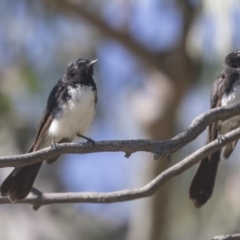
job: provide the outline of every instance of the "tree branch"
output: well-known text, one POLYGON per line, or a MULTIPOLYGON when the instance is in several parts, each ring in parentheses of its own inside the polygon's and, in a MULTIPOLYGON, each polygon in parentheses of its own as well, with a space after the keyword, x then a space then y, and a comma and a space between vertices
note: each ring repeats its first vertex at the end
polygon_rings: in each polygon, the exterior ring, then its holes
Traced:
MULTIPOLYGON (((113 141, 107 141, 97 142, 95 147, 87 143, 79 143, 63 144, 59 145, 58 150, 48 148, 32 153, 17 156, 3 157, 0 158, 0 168, 12 166, 17 167, 31 164, 51 158, 54 156, 65 153, 82 153, 105 152, 107 151, 112 152, 124 151, 128 155, 134 152, 141 151, 146 151, 168 157, 174 152, 178 150, 194 139, 211 123, 217 120, 230 118, 240 113, 240 103, 227 107, 215 108, 195 118, 191 124, 187 129, 170 140, 161 141, 145 140, 113 141)), ((126 201, 151 196, 164 184, 173 177, 178 175, 191 167, 205 157, 213 153, 224 146, 228 143, 240 138, 240 127, 225 135, 221 143, 217 140, 214 141, 203 147, 181 161, 160 174, 145 186, 140 188, 129 190, 130 189, 107 193, 95 193, 91 192, 81 193, 42 193, 36 190, 32 191, 33 193, 25 199, 17 203, 26 203, 34 205, 34 209, 38 209, 42 205, 58 203, 79 203, 83 202, 94 203, 108 203, 126 201)), ((0 204, 9 203, 8 198, 0 198, 0 204)))
POLYGON ((58 149, 47 148, 34 152, 21 155, 2 157, 0 157, 0 168, 7 167, 20 167, 28 165, 50 159, 59 155, 67 153, 77 153, 81 154, 103 152, 125 152, 127 157, 133 153, 141 151, 149 152, 153 153, 155 158, 159 156, 169 158, 172 154, 186 145, 193 140, 205 130, 208 125, 215 121, 223 119, 225 120, 236 115, 240 115, 240 103, 227 107, 224 107, 212 109, 202 114, 193 120, 190 126, 186 130, 169 140, 131 140, 109 141, 102 141, 96 142, 95 147, 90 143, 69 143, 59 144, 58 149))
MULTIPOLYGON (((193 153, 178 163, 169 168, 160 174, 150 182, 146 185, 140 188, 123 190, 114 192, 104 193, 85 192, 77 193, 42 193, 38 191, 34 190, 35 194, 31 194, 25 199, 16 203, 26 203, 34 205, 34 209, 38 209, 40 206, 45 205, 60 203, 110 203, 117 202, 128 201, 141 198, 148 197, 154 194, 161 186, 174 177, 185 171, 200 161, 205 157, 213 153, 227 144, 239 138, 240 138, 240 127, 223 136, 221 143, 217 140, 214 141, 206 145, 193 153)), ((10 203, 8 198, 0 198, 0 204, 10 203)))

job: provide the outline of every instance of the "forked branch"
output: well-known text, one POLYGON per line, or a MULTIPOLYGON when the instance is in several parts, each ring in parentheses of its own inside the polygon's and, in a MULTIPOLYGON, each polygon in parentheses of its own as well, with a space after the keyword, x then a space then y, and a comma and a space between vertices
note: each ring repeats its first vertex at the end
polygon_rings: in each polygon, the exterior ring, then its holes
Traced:
MULTIPOLYGON (((144 151, 153 153, 155 155, 169 158, 172 154, 186 145, 193 140, 206 129, 207 126, 213 122, 221 119, 225 120, 233 116, 240 114, 240 103, 227 107, 223 107, 210 110, 194 119, 190 126, 186 130, 169 140, 160 141, 154 140, 136 140, 114 141, 106 141, 96 142, 96 146, 93 146, 89 143, 76 143, 60 144, 57 151, 54 149, 48 148, 35 152, 21 155, 4 157, 0 157, 0 168, 7 167, 18 167, 28 165, 49 159, 57 155, 67 153, 79 153, 116 152, 123 151, 128 156, 133 153, 139 151, 144 151)), ((123 190, 114 192, 104 193, 85 192, 77 193, 44 193, 33 191, 36 193, 30 195, 25 199, 17 203, 33 204, 36 210, 39 206, 58 203, 109 203, 127 201, 147 197, 152 195, 164 184, 172 178, 180 174, 188 169, 205 157, 211 154, 224 146, 228 143, 240 138, 240 127, 223 136, 222 142, 216 140, 199 149, 181 161, 161 173, 154 179, 146 185, 140 188, 123 190)), ((8 198, 0 198, 0 204, 9 203, 8 198)))

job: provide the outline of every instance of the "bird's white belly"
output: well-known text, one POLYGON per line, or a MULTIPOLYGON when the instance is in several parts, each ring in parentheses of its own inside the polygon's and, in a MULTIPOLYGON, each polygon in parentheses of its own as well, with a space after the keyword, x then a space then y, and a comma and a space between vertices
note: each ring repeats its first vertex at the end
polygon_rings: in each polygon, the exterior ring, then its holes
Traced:
MULTIPOLYGON (((223 95, 221 103, 222 106, 228 106, 235 103, 240 102, 240 85, 236 85, 238 86, 235 86, 234 91, 227 95, 225 94, 223 95)), ((238 115, 239 116, 235 116, 225 121, 221 121, 220 123, 221 127, 221 131, 220 132, 221 134, 225 134, 235 128, 236 128, 240 126, 240 116, 238 115)))
POLYGON ((89 128, 93 120, 95 113, 95 96, 93 91, 91 87, 83 86, 79 86, 76 88, 68 87, 68 91, 71 96, 67 103, 63 105, 61 110, 57 116, 55 117, 50 126, 49 131, 49 135, 51 135, 56 142, 61 140, 62 138, 66 138, 73 139, 77 133, 81 134, 85 134, 89 128))

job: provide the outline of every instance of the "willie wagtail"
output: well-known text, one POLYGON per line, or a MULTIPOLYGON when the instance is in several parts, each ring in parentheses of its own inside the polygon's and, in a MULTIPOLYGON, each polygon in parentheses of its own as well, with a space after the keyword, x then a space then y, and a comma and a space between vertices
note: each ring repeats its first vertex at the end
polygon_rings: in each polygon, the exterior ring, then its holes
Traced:
MULTIPOLYGON (((28 152, 31 152, 51 146, 56 147, 56 143, 63 143, 70 142, 77 136, 92 142, 95 142, 83 135, 88 129, 93 120, 95 113, 95 107, 97 100, 97 92, 96 85, 93 79, 93 67, 97 60, 90 61, 87 59, 82 59, 80 58, 69 64, 63 76, 52 90, 49 96, 36 136, 35 140, 28 152)), ((0 188, 1 194, 3 196, 7 196, 12 203, 25 198, 29 193, 32 187, 38 172, 41 166, 42 162, 40 162, 35 164, 19 168, 15 168, 6 179, 5 179, 0 188)), ((54 162, 59 156, 46 162, 50 163, 54 162)))
MULTIPOLYGON (((228 54, 225 58, 224 70, 222 74, 214 81, 211 93, 211 108, 214 108, 224 106, 228 106, 232 104, 240 101, 240 50, 236 50, 228 54)), ((215 179, 222 149, 219 150, 201 161, 199 166, 190 186, 189 193, 191 200, 193 200, 195 206, 199 208, 206 203, 211 196, 214 188, 215 179)), ((208 138, 207 143, 208 143, 218 138, 221 142, 221 136, 236 128, 240 126, 240 117, 239 115, 224 121, 220 121, 212 123, 208 128, 208 138)), ((236 145, 238 140, 236 140, 226 145, 223 154, 226 160, 230 156, 236 145)))

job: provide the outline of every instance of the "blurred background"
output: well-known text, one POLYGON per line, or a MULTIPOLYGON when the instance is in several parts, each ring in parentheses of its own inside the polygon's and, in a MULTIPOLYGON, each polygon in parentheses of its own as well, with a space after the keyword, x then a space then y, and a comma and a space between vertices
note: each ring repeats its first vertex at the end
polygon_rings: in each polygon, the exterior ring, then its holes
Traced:
MULTIPOLYGON (((98 102, 96 118, 87 136, 97 140, 136 139, 169 139, 186 128, 196 116, 209 109, 209 99, 212 83, 222 69, 224 56, 229 52, 240 47, 240 2, 236 0, 101 0, 81 0, 77 1, 57 0, 1 0, 0 8, 0 156, 25 153, 31 144, 50 91, 63 74, 68 63, 80 57, 100 60, 96 66, 94 78, 98 88, 98 102)), ((234 151, 229 161, 221 161, 213 197, 201 210, 195 209, 188 197, 188 189, 196 167, 171 180, 152 197, 124 203, 105 204, 68 204, 45 206, 35 212, 30 205, 0 205, 0 239, 15 240, 51 240, 79 239, 94 240, 159 240, 211 239, 215 235, 240 232, 240 175, 239 148, 234 151)), ((163 158, 154 162, 152 154, 140 153, 133 154, 128 160, 123 153, 99 153, 84 155, 65 155, 52 165, 43 165, 34 186, 44 192, 88 191, 105 192, 143 186, 169 166, 163 158)), ((173 156, 172 165, 205 144, 206 132, 173 156)), ((0 182, 4 179, 11 169, 0 169, 0 182)))

